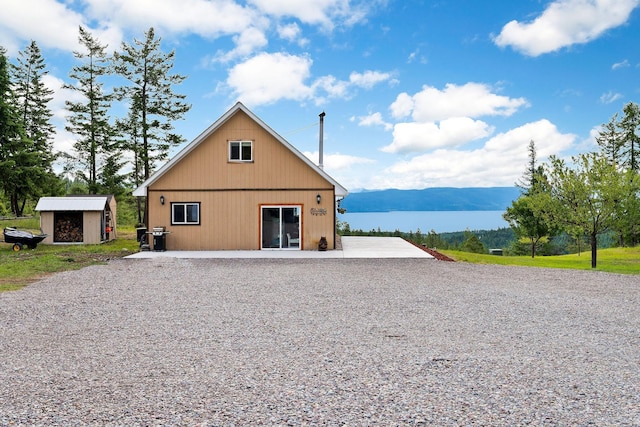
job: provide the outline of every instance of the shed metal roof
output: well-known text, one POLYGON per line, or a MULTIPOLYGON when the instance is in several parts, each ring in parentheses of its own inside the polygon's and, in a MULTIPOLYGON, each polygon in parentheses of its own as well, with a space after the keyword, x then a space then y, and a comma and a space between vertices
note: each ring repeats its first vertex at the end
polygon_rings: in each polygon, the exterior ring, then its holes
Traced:
POLYGON ((35 209, 37 211, 100 211, 104 210, 107 202, 107 197, 103 196, 97 197, 93 196, 91 197, 44 197, 40 198, 35 209))

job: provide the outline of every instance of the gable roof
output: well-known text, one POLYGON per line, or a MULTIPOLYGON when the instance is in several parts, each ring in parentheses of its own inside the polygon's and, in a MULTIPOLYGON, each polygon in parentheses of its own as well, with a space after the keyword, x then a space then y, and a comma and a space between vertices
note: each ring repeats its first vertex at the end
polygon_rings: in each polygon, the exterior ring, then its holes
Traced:
POLYGON ((271 128, 239 101, 234 106, 173 157, 137 188, 132 192, 133 196, 146 196, 148 187, 161 177, 177 163, 224 124, 239 111, 242 111, 295 155, 335 187, 335 196, 343 197, 349 194, 347 190, 297 149, 271 128))
POLYGON ((83 197, 41 197, 35 209, 37 211, 100 211, 104 210, 107 203, 108 197, 106 196, 85 196, 83 197))

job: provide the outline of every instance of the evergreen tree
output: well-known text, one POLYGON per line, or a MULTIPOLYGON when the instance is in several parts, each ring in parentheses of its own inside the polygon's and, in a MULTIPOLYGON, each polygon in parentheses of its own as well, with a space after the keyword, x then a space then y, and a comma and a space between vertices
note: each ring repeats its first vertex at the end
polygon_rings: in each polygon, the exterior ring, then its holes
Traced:
POLYGON ((602 153, 614 164, 620 164, 623 156, 622 151, 624 143, 620 129, 620 123, 618 117, 618 113, 616 113, 608 123, 602 125, 602 129, 596 139, 597 142, 600 147, 602 153))
POLYGON ((16 98, 13 92, 9 71, 9 65, 4 47, 0 47, 0 185, 5 195, 10 200, 10 210, 17 216, 22 216, 28 199, 39 191, 38 186, 42 181, 44 175, 40 160, 40 156, 33 142, 27 137, 14 102, 16 98))
POLYGON ((535 144, 533 140, 529 142, 529 160, 523 178, 518 185, 524 193, 504 212, 503 217, 509 224, 518 238, 527 239, 530 243, 531 258, 535 257, 537 247, 544 238, 554 236, 558 232, 548 220, 544 211, 549 193, 549 186, 543 167, 537 164, 535 144))
POLYGON ((639 170, 640 158, 640 135, 637 133, 640 127, 640 106, 634 103, 629 103, 623 108, 624 116, 620 122, 620 128, 622 140, 621 143, 622 147, 622 153, 624 157, 624 164, 627 168, 637 172, 639 170))
POLYGON ((133 44, 122 43, 121 52, 115 52, 114 59, 116 73, 128 80, 128 84, 118 89, 121 100, 126 98, 132 111, 129 116, 130 120, 138 120, 137 129, 133 134, 140 137, 129 148, 141 163, 143 179, 148 179, 156 162, 166 159, 170 148, 184 142, 184 138, 174 132, 173 122, 181 119, 191 106, 184 101, 186 97, 173 92, 173 86, 181 83, 187 77, 177 74, 170 74, 175 58, 175 51, 163 53, 160 45, 161 39, 155 37, 154 29, 150 28, 145 34, 145 39, 141 41, 134 38, 133 44))
POLYGON ((45 86, 43 79, 48 73, 43 57, 35 41, 32 41, 26 49, 18 54, 17 65, 13 65, 13 84, 15 100, 15 104, 27 138, 33 142, 33 149, 40 155, 40 165, 43 170, 43 180, 38 185, 43 194, 55 194, 61 191, 62 184, 53 171, 53 162, 57 159, 53 151, 52 141, 56 130, 51 122, 53 114, 48 104, 53 99, 53 91, 45 86))
POLYGON ((487 251, 484 245, 480 240, 477 235, 473 233, 468 230, 464 232, 465 240, 462 244, 460 248, 461 251, 475 253, 486 253, 487 251))
POLYGON ((106 51, 106 45, 102 45, 85 28, 79 27, 79 41, 86 52, 75 51, 74 55, 81 63, 73 67, 70 77, 78 81, 76 85, 65 85, 65 88, 73 90, 79 93, 84 97, 83 101, 74 102, 70 101, 66 102, 67 109, 71 112, 66 129, 80 137, 74 145, 77 156, 76 160, 79 164, 76 168, 79 176, 87 183, 89 192, 93 195, 99 191, 98 170, 103 155, 112 155, 115 148, 113 141, 113 131, 109 121, 108 111, 111 105, 112 96, 104 93, 101 79, 109 73, 109 61, 106 51))

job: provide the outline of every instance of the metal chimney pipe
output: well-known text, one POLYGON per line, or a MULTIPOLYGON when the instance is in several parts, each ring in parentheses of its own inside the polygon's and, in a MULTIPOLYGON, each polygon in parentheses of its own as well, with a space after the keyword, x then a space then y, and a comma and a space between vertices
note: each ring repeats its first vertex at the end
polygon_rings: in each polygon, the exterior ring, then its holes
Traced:
POLYGON ((319 114, 320 121, 319 122, 319 168, 323 170, 323 135, 324 121, 325 113, 323 110, 323 112, 319 114))

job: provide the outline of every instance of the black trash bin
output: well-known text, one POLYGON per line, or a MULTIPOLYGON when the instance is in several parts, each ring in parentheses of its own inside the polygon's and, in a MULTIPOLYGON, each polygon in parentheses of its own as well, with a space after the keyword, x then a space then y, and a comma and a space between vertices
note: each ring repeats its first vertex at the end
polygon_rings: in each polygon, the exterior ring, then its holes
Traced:
POLYGON ((136 229, 137 241, 140 242, 142 238, 145 234, 147 232, 147 228, 145 227, 139 227, 137 228, 136 229))
POLYGON ((153 251, 166 251, 166 235, 169 233, 165 231, 165 227, 154 227, 152 231, 153 241, 153 251))

